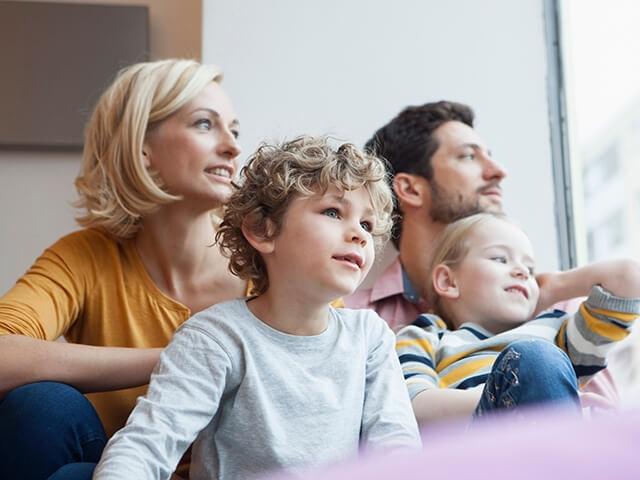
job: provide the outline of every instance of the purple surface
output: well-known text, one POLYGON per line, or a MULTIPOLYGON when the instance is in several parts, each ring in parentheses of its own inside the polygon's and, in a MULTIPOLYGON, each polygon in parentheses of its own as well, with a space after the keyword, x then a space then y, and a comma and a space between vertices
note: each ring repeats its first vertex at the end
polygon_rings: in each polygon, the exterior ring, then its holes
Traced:
MULTIPOLYGON (((475 427, 470 431, 464 431, 458 426, 443 426, 423 433, 424 451, 384 456, 372 456, 326 469, 307 472, 301 477, 307 480, 351 480, 355 479, 378 480, 406 480, 420 478, 435 479, 510 479, 527 480, 566 479, 640 479, 640 412, 628 412, 605 416, 588 421, 568 417, 559 412, 540 411, 526 420, 514 421, 508 418, 500 418, 475 427)), ((288 480, 299 477, 277 475, 267 477, 271 480, 288 480)))

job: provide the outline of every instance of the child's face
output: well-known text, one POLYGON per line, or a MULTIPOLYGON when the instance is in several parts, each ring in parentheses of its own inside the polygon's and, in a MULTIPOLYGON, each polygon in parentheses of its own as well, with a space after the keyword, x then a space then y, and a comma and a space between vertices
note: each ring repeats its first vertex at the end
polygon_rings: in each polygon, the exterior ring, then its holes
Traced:
POLYGON ((518 227, 499 219, 489 219, 476 226, 467 239, 469 250, 466 256, 452 271, 459 293, 455 308, 457 320, 474 322, 495 333, 501 332, 515 327, 531 318, 539 297, 539 288, 534 275, 534 259, 532 246, 526 235, 518 227))
POLYGON ((325 194, 295 198, 288 207, 280 232, 273 240, 273 251, 266 259, 270 285, 277 283, 289 286, 291 294, 310 296, 320 301, 330 301, 353 292, 366 276, 374 260, 374 250, 373 239, 370 232, 374 226, 375 216, 368 191, 363 188, 352 191, 342 192, 332 186, 325 194))

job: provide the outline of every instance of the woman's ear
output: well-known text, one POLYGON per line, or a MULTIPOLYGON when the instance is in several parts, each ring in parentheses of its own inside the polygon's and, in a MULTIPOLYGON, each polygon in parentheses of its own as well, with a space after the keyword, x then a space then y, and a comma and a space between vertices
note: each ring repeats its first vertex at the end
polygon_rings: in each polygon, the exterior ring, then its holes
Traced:
POLYGON ((438 297, 443 297, 449 299, 457 299, 459 296, 459 291, 453 270, 448 266, 444 264, 439 264, 434 269, 432 273, 433 288, 438 297))
POLYGON ((151 165, 150 160, 150 156, 149 154, 150 150, 146 142, 143 145, 142 151, 142 155, 143 163, 144 167, 148 169, 151 165))
POLYGON ((259 233, 254 230, 246 220, 243 223, 241 229, 244 236, 251 246, 257 250, 260 254, 269 254, 273 252, 275 247, 274 237, 273 233, 275 229, 271 219, 265 219, 266 225, 265 233, 259 233))
POLYGON ((393 189, 400 206, 403 211, 407 207, 421 207, 424 202, 424 197, 425 190, 420 182, 426 181, 418 175, 403 172, 395 174, 393 181, 393 189))

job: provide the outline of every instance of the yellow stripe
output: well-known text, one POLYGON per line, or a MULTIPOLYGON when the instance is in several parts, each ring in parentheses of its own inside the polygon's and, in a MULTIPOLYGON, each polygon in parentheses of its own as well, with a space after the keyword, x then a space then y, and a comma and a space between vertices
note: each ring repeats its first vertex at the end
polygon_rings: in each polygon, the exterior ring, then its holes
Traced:
POLYGON ((595 317, 585 308, 583 303, 580 308, 580 312, 583 316, 588 329, 597 334, 613 341, 618 341, 627 337, 629 333, 626 329, 610 323, 608 323, 595 317))
POLYGON ((567 325, 567 321, 565 321, 561 326, 556 336, 556 343, 559 348, 566 352, 566 339, 565 334, 567 325))
POLYGON ((443 359, 440 363, 436 365, 436 371, 440 372, 457 361, 479 351, 483 352, 488 351, 495 351, 499 352, 506 348, 504 344, 488 347, 484 347, 477 349, 460 352, 456 354, 443 359))
POLYGON ((426 374, 431 377, 436 378, 437 376, 434 370, 429 367, 419 364, 403 364, 403 374, 418 373, 422 373, 426 374))
POLYGON ((470 377, 479 370, 492 365, 496 358, 497 357, 486 357, 467 362, 441 378, 439 384, 441 388, 449 388, 449 386, 465 378, 470 377))
POLYGON ((425 351, 433 358, 434 354, 433 347, 430 342, 426 339, 412 339, 408 340, 401 340, 396 343, 396 350, 399 350, 403 348, 410 347, 415 347, 413 346, 421 347, 425 351))
POLYGON ((622 312, 608 310, 589 307, 589 310, 597 314, 607 316, 623 322, 631 322, 635 320, 638 316, 638 314, 632 313, 620 313, 622 312))

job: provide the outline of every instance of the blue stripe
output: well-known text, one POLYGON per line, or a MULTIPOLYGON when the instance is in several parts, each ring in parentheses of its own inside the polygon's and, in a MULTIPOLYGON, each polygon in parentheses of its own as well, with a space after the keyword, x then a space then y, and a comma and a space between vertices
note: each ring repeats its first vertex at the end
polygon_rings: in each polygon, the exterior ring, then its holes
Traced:
POLYGON ((597 366, 589 365, 591 366, 578 365, 574 365, 573 367, 576 374, 579 378, 582 377, 593 375, 605 368, 605 366, 597 366))
POLYGON ((489 337, 484 334, 478 331, 467 325, 457 329, 460 330, 466 330, 473 334, 475 337, 481 340, 487 339, 489 337))
POLYGON ((536 319, 551 318, 559 318, 566 315, 566 312, 563 311, 558 309, 554 309, 553 311, 544 313, 540 315, 537 316, 536 319))
POLYGON ((423 364, 434 370, 434 366, 429 358, 423 356, 412 354, 403 354, 399 356, 400 363, 403 364, 409 362, 415 362, 423 364))
POLYGON ((417 327, 424 328, 433 326, 437 326, 427 315, 421 314, 423 315, 418 316, 414 322, 413 321, 412 325, 417 327))
POLYGON ((485 383, 488 377, 488 374, 480 374, 482 375, 477 375, 467 379, 462 382, 455 387, 457 389, 466 389, 474 387, 481 384, 485 383))

